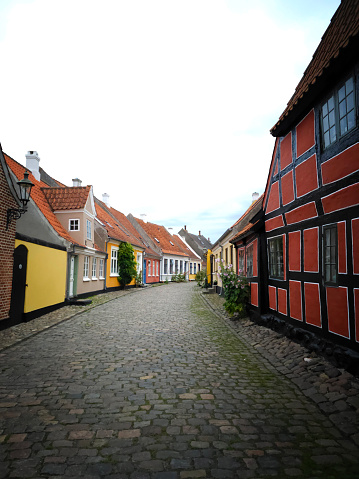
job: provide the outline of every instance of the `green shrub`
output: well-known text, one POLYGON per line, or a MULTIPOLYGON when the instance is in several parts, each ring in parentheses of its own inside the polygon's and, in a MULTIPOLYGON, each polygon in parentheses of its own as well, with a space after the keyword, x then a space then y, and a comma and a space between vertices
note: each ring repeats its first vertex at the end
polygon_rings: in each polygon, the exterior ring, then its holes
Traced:
POLYGON ((249 300, 249 284, 245 276, 236 274, 233 269, 232 265, 224 266, 224 260, 222 259, 219 268, 225 300, 224 306, 227 312, 232 315, 237 312, 240 317, 246 317, 246 307, 249 300))
POLYGON ((124 243, 120 243, 118 253, 118 274, 119 272, 118 280, 120 283, 122 289, 125 289, 125 286, 129 284, 137 275, 137 271, 133 248, 131 244, 126 242, 122 242, 124 243))
POLYGON ((173 274, 171 280, 173 282, 178 282, 176 283, 184 282, 186 281, 186 277, 184 273, 183 274, 179 273, 175 273, 177 274, 173 274))
POLYGON ((195 279, 197 282, 198 286, 203 287, 209 287, 205 285, 207 284, 207 278, 206 271, 207 270, 203 269, 199 271, 198 271, 195 277, 195 279))

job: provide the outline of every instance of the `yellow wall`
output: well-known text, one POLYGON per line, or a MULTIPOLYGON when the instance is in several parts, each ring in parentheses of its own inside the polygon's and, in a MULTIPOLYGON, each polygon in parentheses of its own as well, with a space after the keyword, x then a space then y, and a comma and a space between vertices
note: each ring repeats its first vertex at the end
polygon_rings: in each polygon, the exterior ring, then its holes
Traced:
POLYGON ((212 251, 209 249, 208 248, 207 255, 207 281, 210 285, 211 281, 211 259, 212 251))
POLYGON ((66 251, 59 250, 23 241, 15 240, 15 247, 23 244, 28 250, 28 256, 26 280, 27 285, 25 293, 25 299, 24 312, 26 313, 64 302, 66 294, 67 255, 66 251))
POLYGON ((116 247, 118 250, 119 242, 109 242, 107 245, 107 250, 108 256, 107 260, 106 277, 106 287, 108 288, 119 287, 120 285, 119 280, 118 282, 117 276, 111 276, 111 247, 116 247))

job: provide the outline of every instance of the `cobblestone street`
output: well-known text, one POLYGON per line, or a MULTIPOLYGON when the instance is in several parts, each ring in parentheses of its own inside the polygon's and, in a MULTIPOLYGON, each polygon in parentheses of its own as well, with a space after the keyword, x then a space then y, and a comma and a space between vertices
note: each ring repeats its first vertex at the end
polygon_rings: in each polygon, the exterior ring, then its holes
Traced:
POLYGON ((358 396, 357 382, 342 374, 346 380, 348 395, 343 395, 337 382, 333 392, 328 389, 338 375, 328 365, 325 390, 322 382, 316 386, 311 372, 303 366, 297 370, 289 369, 291 355, 303 358, 303 351, 287 342, 277 350, 288 352, 282 358, 266 357, 265 338, 277 337, 276 333, 254 326, 248 326, 248 336, 243 326, 229 327, 229 321, 219 315, 215 305, 210 308, 196 284, 182 283, 149 288, 123 296, 88 310, 5 349, 0 354, 0 478, 171 479, 200 478, 300 478, 353 479, 359 477, 358 396))

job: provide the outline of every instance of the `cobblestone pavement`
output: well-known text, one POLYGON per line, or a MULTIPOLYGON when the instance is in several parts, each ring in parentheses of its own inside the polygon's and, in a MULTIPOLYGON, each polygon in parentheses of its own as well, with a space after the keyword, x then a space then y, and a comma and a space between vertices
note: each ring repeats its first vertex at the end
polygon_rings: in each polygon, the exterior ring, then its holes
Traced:
POLYGON ((305 350, 272 332, 246 321, 233 323, 223 317, 221 298, 206 296, 206 303, 196 285, 185 283, 146 289, 137 294, 128 294, 87 311, 3 350, 0 356, 0 478, 67 478, 159 479, 212 478, 359 478, 359 446, 357 422, 357 381, 342 371, 338 371, 318 358, 308 356, 305 350), (330 387, 336 387, 335 395, 330 396, 330 387))

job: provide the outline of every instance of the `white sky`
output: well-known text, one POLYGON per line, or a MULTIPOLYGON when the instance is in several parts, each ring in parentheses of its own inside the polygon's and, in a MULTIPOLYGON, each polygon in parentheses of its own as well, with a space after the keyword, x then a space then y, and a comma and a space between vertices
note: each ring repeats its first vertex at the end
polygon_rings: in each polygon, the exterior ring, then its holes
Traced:
POLYGON ((5 152, 23 165, 27 150, 37 150, 41 159, 40 165, 48 174, 71 187, 73 178, 80 177, 83 185, 93 184, 95 196, 101 199, 104 192, 109 193, 111 205, 125 214, 147 214, 147 220, 178 230, 186 224, 189 231, 196 234, 199 230, 213 242, 244 213, 250 204, 252 192, 263 193, 275 142, 269 131, 282 113, 341 0, 12 0, 0 0, 1 113, 0 118, 0 141, 5 152))

